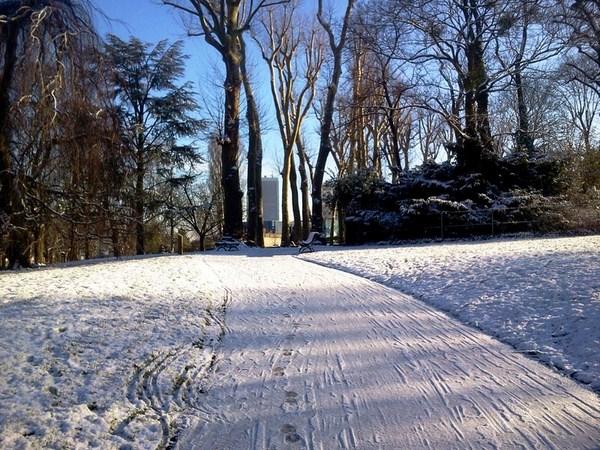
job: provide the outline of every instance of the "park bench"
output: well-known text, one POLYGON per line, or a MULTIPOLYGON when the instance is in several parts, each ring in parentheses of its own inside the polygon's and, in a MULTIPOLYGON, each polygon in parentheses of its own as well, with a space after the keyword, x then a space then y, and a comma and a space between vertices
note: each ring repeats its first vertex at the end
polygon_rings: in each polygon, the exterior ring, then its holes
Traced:
POLYGON ((216 250, 233 251, 239 250, 239 246, 242 245, 240 241, 233 238, 231 237, 225 236, 219 241, 215 242, 216 250))
POLYGON ((309 252, 313 252, 314 251, 313 244, 317 242, 315 241, 320 241, 320 233, 316 232, 310 232, 306 240, 299 241, 300 248, 299 249, 299 253, 309 252))

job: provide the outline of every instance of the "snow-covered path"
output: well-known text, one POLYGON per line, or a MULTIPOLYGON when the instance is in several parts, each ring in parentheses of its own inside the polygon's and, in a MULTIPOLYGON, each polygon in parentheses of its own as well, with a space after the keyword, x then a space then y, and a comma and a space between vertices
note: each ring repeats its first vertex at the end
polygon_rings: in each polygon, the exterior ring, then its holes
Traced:
POLYGON ((287 256, 257 257, 218 255, 206 257, 206 264, 231 294, 226 316, 227 329, 202 401, 196 404, 196 414, 188 416, 177 438, 177 448, 212 449, 355 448, 360 449, 533 448, 580 449, 600 446, 600 402, 597 396, 568 379, 527 358, 491 338, 465 326, 409 296, 356 276, 325 268, 287 256))

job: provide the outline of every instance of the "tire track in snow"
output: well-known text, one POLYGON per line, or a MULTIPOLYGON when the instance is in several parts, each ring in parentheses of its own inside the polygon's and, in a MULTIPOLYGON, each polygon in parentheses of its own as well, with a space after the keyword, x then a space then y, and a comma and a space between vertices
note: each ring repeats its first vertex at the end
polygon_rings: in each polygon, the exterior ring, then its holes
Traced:
POLYGON ((203 311, 204 328, 198 340, 186 346, 157 350, 141 364, 134 364, 134 372, 127 386, 127 398, 134 407, 126 417, 113 427, 113 433, 131 441, 135 441, 134 433, 127 429, 137 420, 156 420, 160 427, 160 436, 156 449, 168 450, 175 448, 182 426, 186 422, 186 415, 211 414, 204 411, 202 404, 202 397, 205 393, 208 380, 214 370, 217 359, 217 352, 227 331, 225 317, 232 294, 226 289, 222 303, 215 309, 211 305, 203 311))

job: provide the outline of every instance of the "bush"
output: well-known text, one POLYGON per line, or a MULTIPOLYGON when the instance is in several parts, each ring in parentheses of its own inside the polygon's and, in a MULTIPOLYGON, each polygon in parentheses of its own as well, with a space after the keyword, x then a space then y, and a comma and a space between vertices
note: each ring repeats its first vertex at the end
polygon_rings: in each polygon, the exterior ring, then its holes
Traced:
POLYGON ((332 205, 339 202, 345 212, 346 242, 352 244, 388 240, 439 237, 443 231, 446 236, 467 236, 497 232, 539 231, 560 230, 568 228, 570 220, 566 217, 570 207, 561 196, 566 191, 565 162, 561 160, 542 160, 505 159, 497 161, 494 175, 485 176, 480 173, 465 173, 451 164, 428 164, 404 174, 396 184, 387 183, 367 172, 353 174, 334 181, 328 203, 332 205))

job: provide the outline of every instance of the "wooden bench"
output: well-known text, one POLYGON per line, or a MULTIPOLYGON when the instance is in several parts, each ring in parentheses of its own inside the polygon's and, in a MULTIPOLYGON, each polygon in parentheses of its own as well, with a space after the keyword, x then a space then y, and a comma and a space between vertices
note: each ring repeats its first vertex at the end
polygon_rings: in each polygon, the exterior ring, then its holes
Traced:
POLYGON ((220 241, 215 242, 216 250, 232 251, 236 251, 239 250, 239 246, 241 245, 241 242, 233 238, 224 236, 220 241))
POLYGON ((314 232, 310 232, 306 240, 303 240, 299 242, 300 247, 299 249, 299 253, 312 252, 314 251, 313 245, 316 241, 320 239, 320 232, 316 232, 312 231, 314 232))

